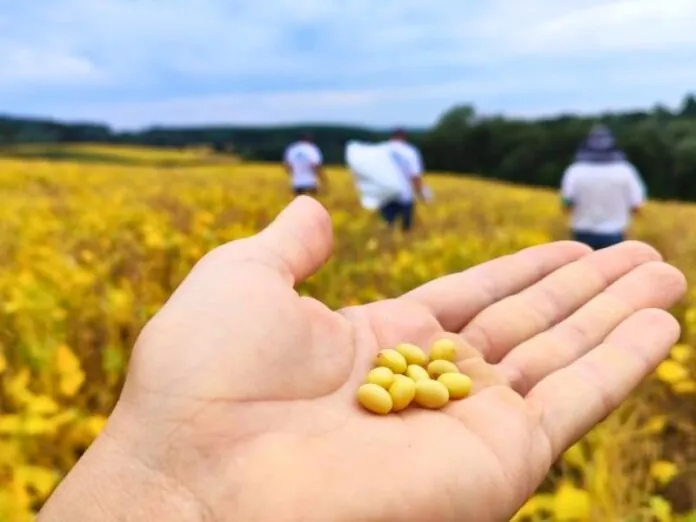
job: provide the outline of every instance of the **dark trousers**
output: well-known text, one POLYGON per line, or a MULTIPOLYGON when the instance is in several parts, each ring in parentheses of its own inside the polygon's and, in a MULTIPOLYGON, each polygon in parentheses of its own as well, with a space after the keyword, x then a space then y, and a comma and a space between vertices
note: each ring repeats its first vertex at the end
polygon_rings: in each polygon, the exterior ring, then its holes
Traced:
POLYGON ((597 250, 613 246, 625 240, 623 232, 611 233, 599 233, 580 231, 573 231, 572 234, 574 240, 585 244, 591 247, 592 249, 597 250))
POLYGON ((413 202, 407 202, 391 201, 380 208, 380 213, 383 219, 391 226, 393 226, 399 218, 400 219, 402 228, 405 232, 412 228, 413 220, 414 206, 413 202))
POLYGON ((315 186, 295 186, 297 187, 293 187, 293 191, 296 196, 302 195, 305 194, 309 194, 314 195, 318 193, 317 187, 315 186))

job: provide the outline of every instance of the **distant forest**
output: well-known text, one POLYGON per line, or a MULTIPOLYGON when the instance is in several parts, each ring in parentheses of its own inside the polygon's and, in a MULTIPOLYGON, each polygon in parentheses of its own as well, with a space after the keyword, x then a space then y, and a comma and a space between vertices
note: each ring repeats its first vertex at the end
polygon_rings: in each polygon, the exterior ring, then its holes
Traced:
MULTIPOLYGON (((479 116, 472 105, 459 105, 447 111, 431 129, 412 129, 411 139, 422 151, 427 170, 477 174, 486 177, 531 185, 556 187, 564 170, 572 159, 578 146, 594 123, 603 122, 613 130, 621 147, 646 180, 651 198, 696 201, 696 97, 691 94, 686 96, 676 111, 660 106, 642 111, 606 113, 589 116, 566 114, 551 118, 531 120, 479 116)), ((106 125, 62 122, 12 117, 0 117, 0 146, 20 144, 93 143, 132 144, 163 147, 185 147, 193 145, 208 145, 219 151, 233 151, 242 158, 252 161, 279 161, 286 145, 302 131, 311 131, 328 164, 342 164, 345 143, 349 140, 377 141, 388 137, 388 131, 348 126, 294 126, 260 127, 218 126, 179 128, 154 127, 138 132, 115 132, 106 125)))

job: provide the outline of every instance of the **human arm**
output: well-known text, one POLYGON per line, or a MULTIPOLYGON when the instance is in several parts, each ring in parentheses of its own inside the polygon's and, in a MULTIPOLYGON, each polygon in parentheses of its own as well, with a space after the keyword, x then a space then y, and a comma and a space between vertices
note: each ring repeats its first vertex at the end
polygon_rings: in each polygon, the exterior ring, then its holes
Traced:
POLYGON ((417 197, 422 202, 426 200, 424 192, 424 186, 423 181, 421 176, 416 176, 411 178, 411 182, 413 189, 414 193, 417 197))
POLYGON ((637 170, 631 166, 627 172, 627 197, 630 210, 634 215, 639 213, 647 198, 647 189, 637 170))
POLYGON ((409 166, 409 175, 414 193, 420 201, 426 201, 423 179, 424 167, 422 157, 419 151, 414 147, 412 147, 412 159, 408 162, 409 166))
POLYGON ((291 148, 289 147, 284 151, 283 156, 283 163, 284 171, 285 169, 287 175, 290 177, 292 176, 292 167, 290 159, 290 156, 291 148))
POLYGON ((396 298, 333 311, 317 301, 297 294, 293 288, 321 268, 332 253, 331 218, 313 199, 300 196, 261 234, 224 245, 204 256, 140 335, 130 360, 125 386, 104 431, 45 505, 38 521, 146 520, 187 521, 237 520, 411 522, 423 520, 507 521, 539 484, 560 454, 618 405, 666 355, 679 334, 678 326, 666 310, 681 298, 685 289, 683 275, 662 261, 652 247, 631 241, 596 253, 572 241, 533 247, 433 281, 396 298), (416 411, 386 419, 364 412, 355 403, 355 392, 379 349, 405 341, 425 346, 441 336, 458 344, 457 365, 475 381, 472 396, 438 411, 416 411), (548 346, 555 346, 554 357, 548 357, 548 346))
POLYGON ((328 187, 329 183, 328 177, 324 169, 323 162, 323 155, 318 147, 314 147, 313 161, 312 166, 313 170, 321 182, 322 186, 326 188, 328 187))
POLYGON ((570 212, 573 208, 575 204, 574 198, 576 197, 576 174, 573 168, 569 167, 563 174, 561 182, 561 203, 563 208, 566 212, 570 212))

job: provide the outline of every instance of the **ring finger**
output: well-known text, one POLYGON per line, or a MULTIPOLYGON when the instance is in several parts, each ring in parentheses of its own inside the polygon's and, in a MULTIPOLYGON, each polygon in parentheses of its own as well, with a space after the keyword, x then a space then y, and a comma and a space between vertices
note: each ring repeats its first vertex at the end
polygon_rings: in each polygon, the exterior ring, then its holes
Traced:
POLYGON ((681 297, 685 288, 685 280, 680 272, 666 263, 650 262, 636 268, 621 278, 566 319, 550 329, 524 342, 511 351, 496 367, 515 390, 524 395, 538 382, 551 373, 568 365, 602 342, 609 333, 630 316, 641 309, 652 308, 668 309, 681 297))

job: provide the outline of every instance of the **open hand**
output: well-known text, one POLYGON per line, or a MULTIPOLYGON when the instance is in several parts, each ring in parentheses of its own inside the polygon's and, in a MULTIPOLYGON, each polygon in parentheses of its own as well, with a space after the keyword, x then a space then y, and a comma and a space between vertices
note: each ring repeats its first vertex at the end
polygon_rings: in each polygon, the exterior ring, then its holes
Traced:
POLYGON ((202 259, 142 333, 133 353, 126 385, 106 428, 44 508, 39 520, 93 520, 376 521, 507 521, 540 484, 556 457, 607 415, 658 365, 679 336, 679 325, 666 311, 685 291, 684 277, 647 245, 631 241, 596 253, 575 242, 559 242, 531 248, 433 281, 398 298, 333 312, 315 299, 298 296, 293 287, 320 268, 332 251, 331 223, 326 211, 311 197, 299 197, 259 235, 219 247, 202 259), (367 413, 356 404, 355 394, 378 350, 405 341, 425 346, 443 335, 456 340, 459 347, 459 367, 475 381, 475 394, 440 411, 411 410, 383 417, 367 413))

